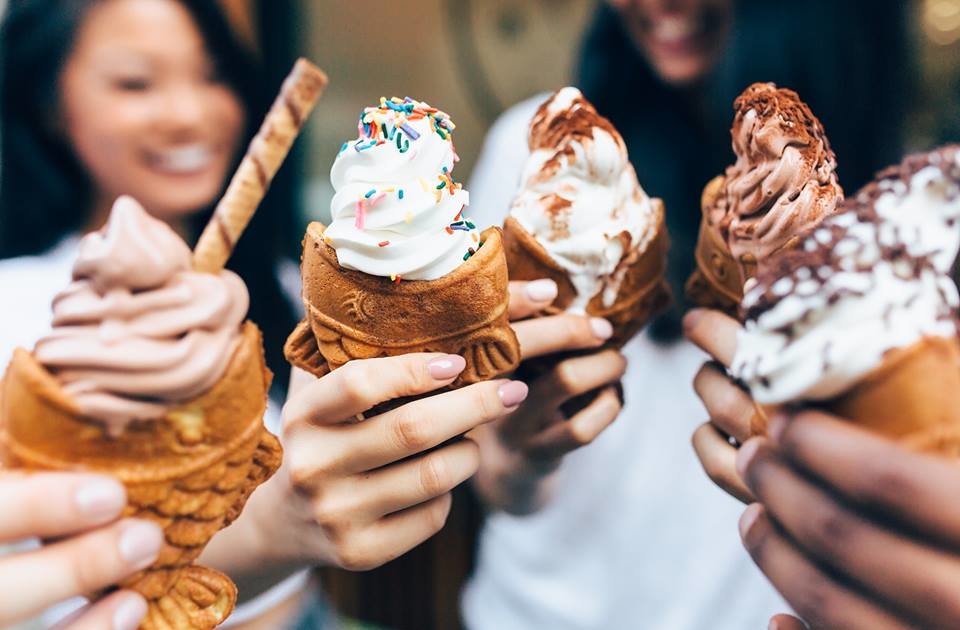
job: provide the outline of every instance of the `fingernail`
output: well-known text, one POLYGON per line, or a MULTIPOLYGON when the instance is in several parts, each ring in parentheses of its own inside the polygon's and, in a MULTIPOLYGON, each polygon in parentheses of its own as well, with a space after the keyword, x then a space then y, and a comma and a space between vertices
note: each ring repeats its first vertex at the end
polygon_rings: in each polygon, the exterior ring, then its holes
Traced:
POLYGON ((105 479, 97 479, 85 483, 76 490, 74 497, 75 504, 82 515, 94 523, 105 522, 119 516, 126 503, 126 497, 125 490, 119 482, 105 479))
POLYGON ((748 507, 741 516, 738 523, 739 532, 742 540, 746 541, 750 531, 756 522, 762 510, 762 506, 756 503, 749 506, 748 507))
POLYGON ((593 333, 599 340, 606 340, 613 336, 613 327, 611 323, 604 318, 590 318, 590 325, 593 333))
POLYGON ((461 373, 466 367, 466 362, 464 358, 458 355, 448 355, 433 359, 428 364, 428 371, 432 378, 436 380, 447 380, 455 377, 461 373))
POLYGON ((136 630, 147 613, 147 604, 143 597, 132 593, 125 597, 123 602, 116 609, 113 616, 113 630, 136 630))
POLYGON ((736 469, 741 479, 747 482, 747 471, 758 450, 761 443, 761 439, 749 439, 738 451, 735 462, 736 469))
POLYGON ((133 569, 138 570, 145 568, 154 562, 158 556, 164 540, 162 531, 156 524, 146 521, 132 521, 124 526, 119 543, 119 550, 122 557, 133 569))
POLYGON ((531 301, 540 302, 551 302, 557 297, 558 291, 557 285, 553 280, 545 279, 529 282, 526 286, 525 291, 527 296, 531 301))
POLYGON ((510 381, 501 385, 497 391, 505 408, 511 408, 517 406, 524 401, 527 397, 529 389, 527 385, 520 381, 510 381))

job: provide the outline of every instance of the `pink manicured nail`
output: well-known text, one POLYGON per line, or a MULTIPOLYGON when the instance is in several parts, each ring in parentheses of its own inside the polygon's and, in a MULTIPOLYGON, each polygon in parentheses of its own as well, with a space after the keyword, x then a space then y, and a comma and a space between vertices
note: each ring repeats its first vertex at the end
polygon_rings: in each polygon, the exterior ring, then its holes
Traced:
POLYGON ((75 504, 83 516, 87 518, 91 523, 101 523, 114 519, 119 515, 126 504, 126 497, 124 487, 118 482, 107 479, 94 479, 81 485, 76 491, 74 497, 75 504))
POLYGON ((602 318, 590 318, 590 325, 594 335, 601 340, 606 340, 613 336, 613 328, 610 322, 602 318))
POLYGON ((755 503, 749 506, 741 516, 738 525, 740 535, 742 540, 746 541, 746 539, 757 520, 763 508, 760 504, 755 503))
POLYGON ((163 531, 154 523, 146 521, 131 521, 125 525, 122 531, 119 543, 119 550, 121 555, 131 568, 138 570, 145 568, 154 562, 158 556, 164 541, 163 531))
POLYGON ((147 613, 147 605, 144 599, 138 595, 131 593, 125 597, 123 602, 116 609, 113 616, 113 630, 136 630, 147 613))
POLYGON ((552 280, 544 279, 533 281, 528 283, 525 288, 526 295, 531 301, 538 302, 551 302, 557 297, 558 291, 557 284, 552 280))
POLYGON ((448 355, 431 360, 428 364, 428 371, 432 378, 439 381, 447 380, 455 377, 461 373, 466 367, 466 362, 463 357, 456 355, 448 355))
POLYGON ((498 388, 498 393, 505 408, 511 408, 517 406, 524 401, 527 397, 529 389, 527 385, 520 381, 510 381, 503 384, 498 388))

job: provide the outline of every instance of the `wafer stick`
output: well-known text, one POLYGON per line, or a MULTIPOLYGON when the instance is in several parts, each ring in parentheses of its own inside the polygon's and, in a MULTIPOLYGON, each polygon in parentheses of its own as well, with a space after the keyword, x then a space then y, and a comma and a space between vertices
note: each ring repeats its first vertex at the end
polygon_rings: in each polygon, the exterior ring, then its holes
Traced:
POLYGON ((296 63, 281 87, 280 93, 268 112, 260 129, 251 142, 244 157, 200 238, 194 251, 193 266, 196 271, 218 273, 224 266, 297 136, 327 84, 327 78, 324 72, 302 57, 296 63))

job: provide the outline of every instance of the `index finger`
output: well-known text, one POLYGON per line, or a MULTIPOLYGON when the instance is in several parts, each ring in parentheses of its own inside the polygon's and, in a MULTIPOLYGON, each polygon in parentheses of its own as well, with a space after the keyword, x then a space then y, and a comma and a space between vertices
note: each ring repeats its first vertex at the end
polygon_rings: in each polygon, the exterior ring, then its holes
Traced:
POLYGON ((508 311, 510 321, 524 319, 545 309, 556 299, 558 292, 557 284, 553 280, 547 279, 530 281, 510 281, 509 286, 509 302, 508 311))
POLYGON ((610 322, 602 318, 568 314, 543 317, 513 323, 512 326, 518 338, 523 360, 564 351, 597 348, 601 346, 613 336, 614 331, 610 322))
POLYGON ((6 471, 0 473, 0 541, 13 541, 31 537, 46 538, 58 537, 82 531, 111 521, 118 517, 126 504, 126 491, 122 484, 110 477, 90 474, 48 473, 22 473, 6 471))
POLYGON ((692 342, 729 369, 735 354, 737 345, 737 332, 741 329, 741 325, 734 319, 718 311, 700 308, 691 310, 683 319, 684 335, 692 342))
POLYGON ((771 439, 788 459, 826 485, 831 492, 845 497, 867 510, 878 511, 910 530, 953 545, 960 545, 960 503, 956 499, 960 494, 960 469, 954 461, 910 451, 894 442, 819 411, 805 411, 791 417, 779 414, 770 424, 771 439))
POLYGON ((302 423, 325 425, 336 424, 364 412, 381 403, 398 398, 427 393, 452 383, 465 367, 465 360, 461 356, 438 353, 412 353, 393 357, 351 361, 318 379, 303 385, 291 394, 283 409, 284 427, 302 423))

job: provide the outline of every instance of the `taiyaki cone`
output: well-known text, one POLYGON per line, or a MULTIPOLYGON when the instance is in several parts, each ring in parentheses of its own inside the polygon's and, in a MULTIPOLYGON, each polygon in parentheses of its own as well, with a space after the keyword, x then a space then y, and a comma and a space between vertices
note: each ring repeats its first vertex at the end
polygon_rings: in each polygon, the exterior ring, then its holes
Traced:
MULTIPOLYGON (((619 348, 629 341, 640 329, 667 306, 671 298, 669 286, 665 279, 666 257, 669 241, 665 226, 662 200, 654 199, 653 203, 657 206, 658 224, 655 237, 633 261, 624 261, 628 266, 616 299, 612 305, 604 306, 602 294, 595 295, 586 308, 587 315, 609 319, 614 328, 614 334, 609 342, 610 346, 619 348)), ((576 291, 566 271, 552 259, 542 245, 511 216, 504 223, 504 244, 511 280, 552 279, 558 285, 558 295, 552 306, 542 314, 551 315, 563 312, 575 299, 576 291)))
POLYGON ((716 204, 717 198, 723 193, 724 175, 713 178, 704 188, 701 198, 702 219, 695 253, 696 269, 688 280, 685 288, 687 296, 692 303, 700 307, 720 310, 735 318, 739 317, 738 311, 743 295, 743 279, 740 268, 716 227, 709 224, 709 210, 716 204))
POLYGON ((436 280, 393 282, 389 279, 343 268, 339 265, 335 250, 324 241, 325 226, 314 221, 307 229, 302 260, 303 295, 306 317, 286 341, 285 354, 290 363, 319 377, 351 360, 393 356, 416 352, 440 352, 458 354, 466 359, 466 368, 450 387, 455 388, 500 376, 514 370, 520 361, 519 344, 508 320, 508 277, 500 229, 490 228, 482 234, 481 243, 475 254, 449 274, 436 280))
MULTIPOLYGON (((604 305, 602 295, 595 296, 588 304, 586 310, 589 315, 608 319, 614 327, 614 333, 606 347, 621 348, 655 316, 669 305, 671 298, 670 288, 665 278, 667 250, 669 246, 662 201, 654 198, 658 219, 656 235, 643 252, 634 261, 630 262, 616 299, 610 307, 604 305)), ((563 312, 575 299, 576 291, 566 271, 552 259, 542 245, 511 216, 504 223, 504 243, 511 280, 523 280, 552 279, 558 285, 558 297, 541 315, 555 315, 563 312)), ((518 373, 518 379, 532 380, 549 371, 558 360, 580 354, 572 351, 562 357, 552 356, 525 362, 518 373)), ((571 417, 591 403, 598 392, 589 392, 566 402, 561 409, 567 417, 571 417)), ((618 384, 618 395, 623 399, 623 388, 618 384)))
POLYGON ((28 351, 17 349, 0 388, 0 459, 6 467, 37 470, 81 470, 101 472, 116 477, 128 488, 128 505, 123 515, 155 521, 164 531, 166 542, 155 564, 119 585, 140 592, 149 602, 149 611, 141 630, 209 630, 225 620, 234 606, 237 591, 229 579, 211 570, 192 565, 212 536, 238 516, 251 492, 281 465, 280 442, 262 426, 271 375, 264 363, 261 336, 255 325, 247 323, 224 375, 207 393, 169 412, 164 420, 132 424, 119 438, 109 438, 101 426, 84 419, 75 404, 52 375, 28 351))
POLYGON ((826 409, 863 427, 895 439, 910 449, 953 457, 960 457, 960 344, 957 340, 940 337, 925 337, 913 345, 888 351, 881 364, 849 391, 825 405, 826 409))

